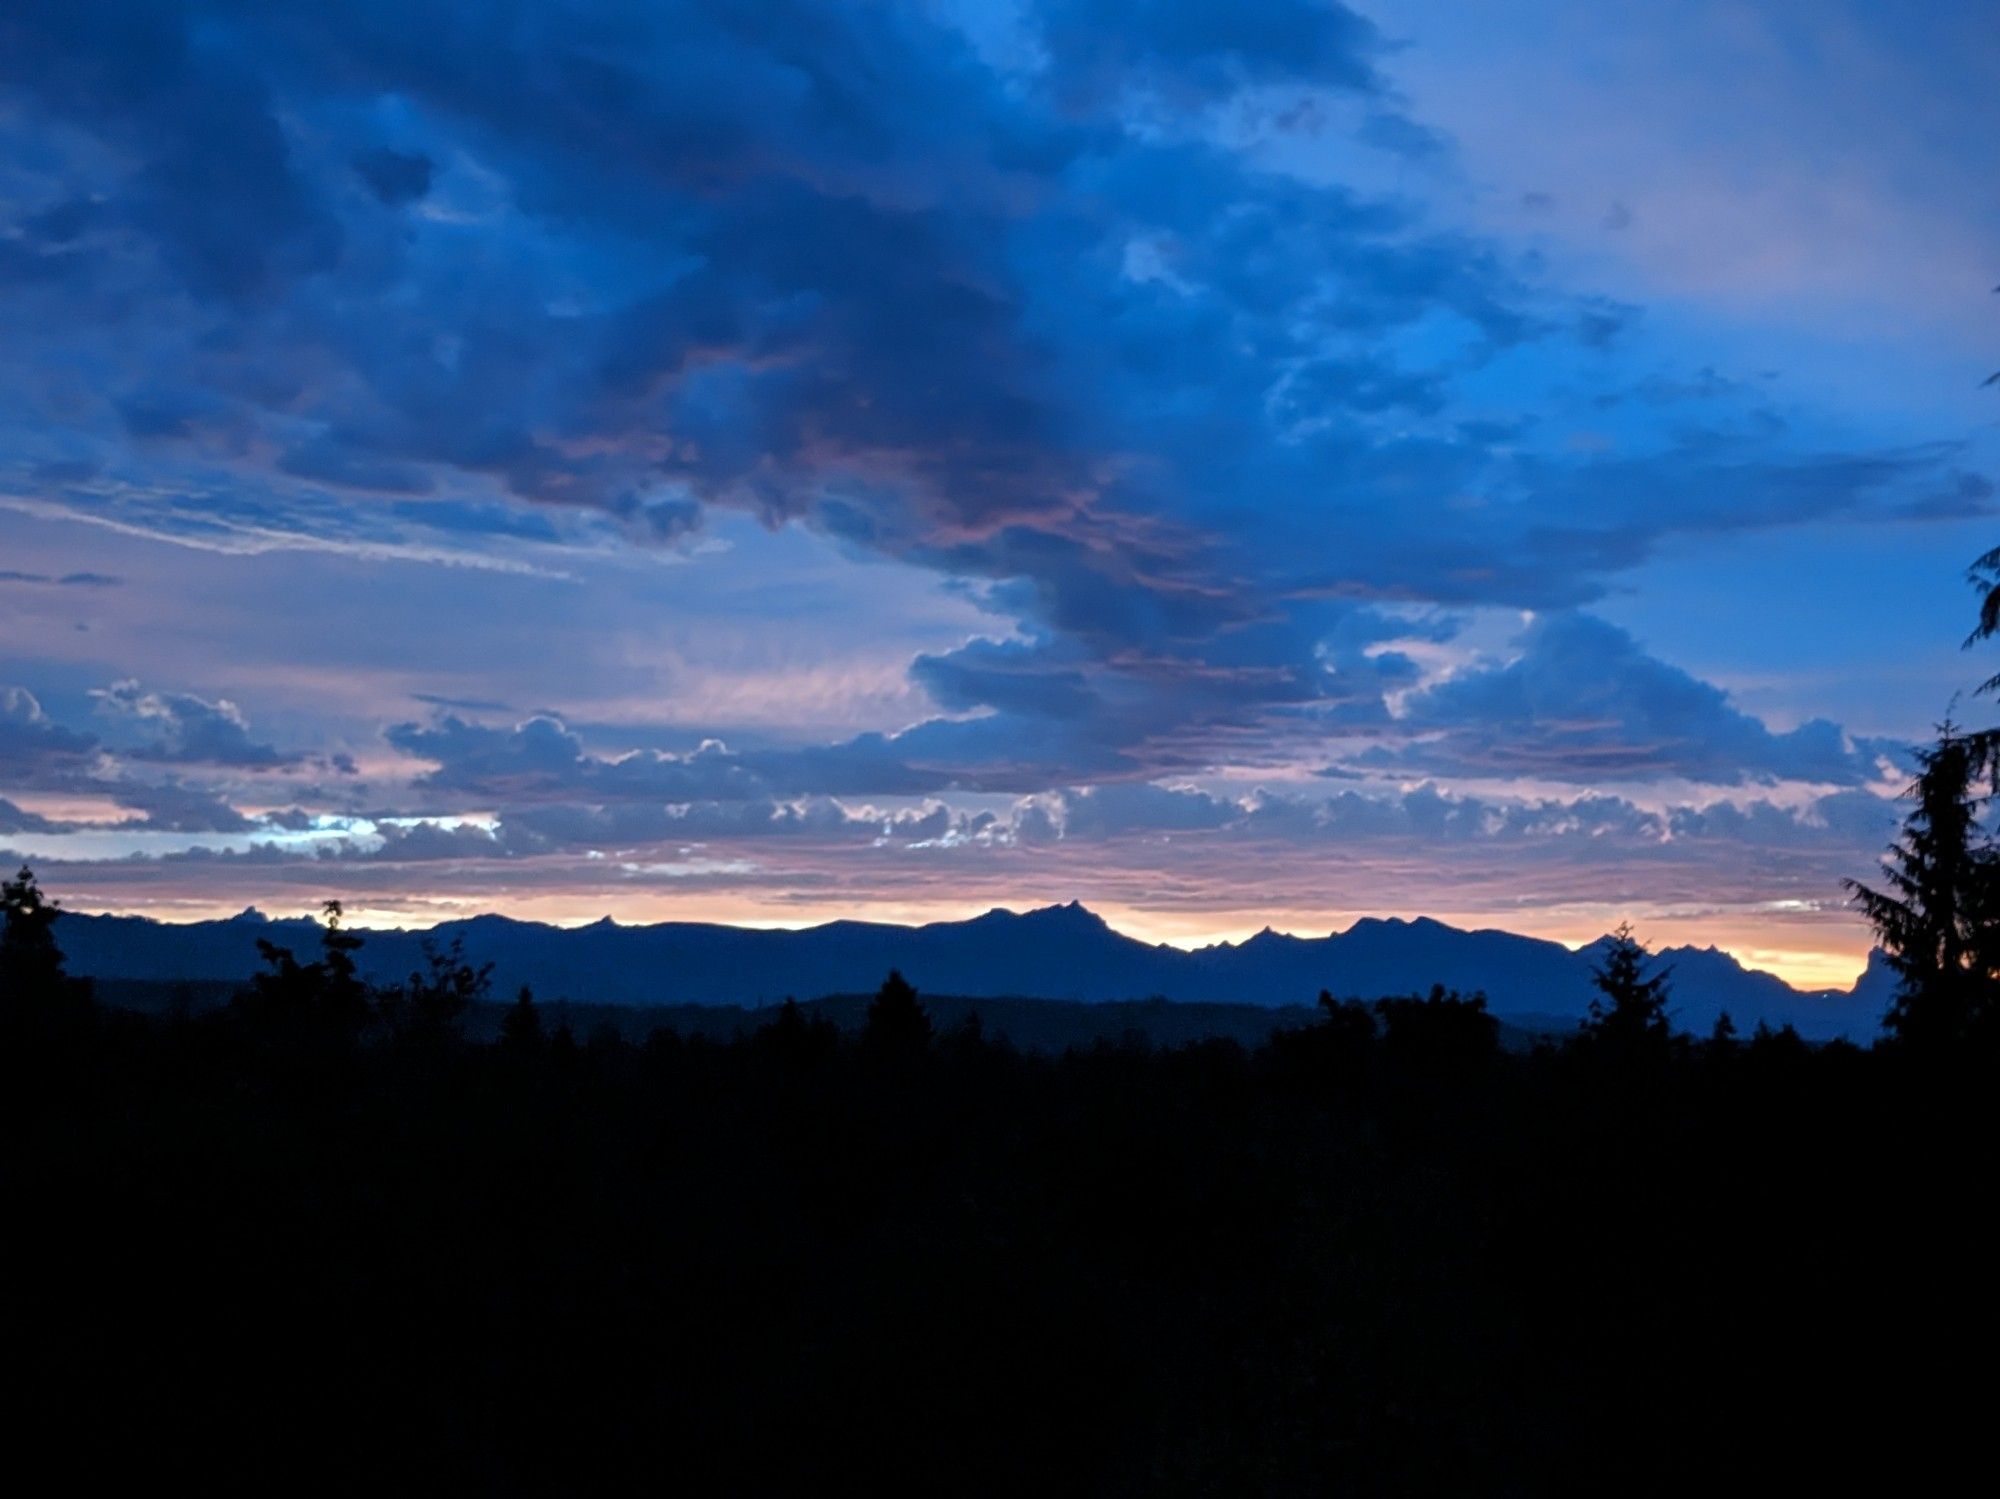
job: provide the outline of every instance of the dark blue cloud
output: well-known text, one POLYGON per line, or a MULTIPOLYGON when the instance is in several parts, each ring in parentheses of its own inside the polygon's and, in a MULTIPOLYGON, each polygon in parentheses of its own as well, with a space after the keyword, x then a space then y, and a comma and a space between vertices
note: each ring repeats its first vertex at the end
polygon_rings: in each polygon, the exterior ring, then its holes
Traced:
POLYGON ((431 724, 403 723, 385 731, 394 748, 436 766, 418 784, 431 790, 530 800, 573 800, 584 793, 607 799, 682 803, 768 796, 770 787, 736 755, 712 742, 685 756, 642 750, 609 758, 590 754, 579 736, 557 719, 539 716, 505 728, 482 725, 448 713, 431 724))
POLYGON ((22 808, 6 798, 0 798, 0 836, 27 833, 50 833, 62 830, 63 824, 51 820, 41 815, 22 808))
POLYGON ((515 711, 510 704, 496 700, 458 698, 432 693, 413 693, 412 698, 417 701, 439 709, 478 713, 510 713, 515 711))
POLYGON ((940 707, 953 713, 985 708, 1032 718, 1075 718, 1102 708, 1101 699, 1090 689, 1081 653, 1045 644, 980 639, 944 656, 920 655, 912 665, 912 675, 940 707))
POLYGON ((1022 802, 1011 813, 1012 825, 1025 842, 1096 841, 1196 833, 1216 835, 1202 846, 1220 848, 1231 842, 1347 846, 1361 857, 1370 846, 1388 843, 1486 843, 1557 849, 1615 848, 1669 859, 1689 850, 1729 846, 1822 852, 1845 857, 1865 857, 1890 835, 1895 811, 1883 798, 1859 791, 1835 792, 1794 807, 1763 800, 1647 808, 1619 796, 1586 793, 1570 797, 1508 798, 1451 793, 1427 782, 1404 791, 1341 791, 1327 797, 1258 790, 1242 795, 1149 784, 1072 788, 1022 802))
MULTIPOLYGON (((412 862, 501 857, 506 853, 505 845, 493 830, 477 824, 463 823, 448 826, 422 821, 405 824, 386 825, 379 829, 380 842, 362 856, 387 862, 412 862)), ((350 857, 361 852, 351 844, 346 851, 350 857)))
POLYGON ((418 788, 435 793, 509 799, 510 803, 584 801, 670 804, 760 800, 813 793, 829 795, 914 795, 948 788, 964 779, 957 764, 927 765, 923 746, 907 736, 861 735, 840 744, 739 752, 712 740, 683 755, 645 749, 600 756, 588 750, 581 737, 559 719, 541 715, 507 727, 486 726, 449 713, 428 724, 404 723, 389 726, 384 735, 393 748, 435 767, 417 780, 418 788))
MULTIPOLYGON (((920 656, 912 674, 945 718, 821 748, 701 757, 591 757, 561 724, 399 726, 390 743, 437 765, 425 789, 673 798, 1023 789, 1200 767, 1223 739, 1280 720, 1382 728, 1419 668, 1380 631, 1384 603, 1575 609, 1666 540, 1843 517, 1924 518, 1973 513, 1991 498, 1944 450, 1821 452, 1770 426, 1688 427, 1667 398, 1621 404, 1619 439, 1600 455, 1541 429, 1535 398, 1625 336, 1633 310, 1551 290, 1497 242, 1439 227, 1411 204, 1276 170, 1214 129, 1210 109, 1257 89, 1344 97, 1362 111, 1362 140, 1412 159, 1437 145, 1386 87, 1376 28, 1345 6, 1301 0, 1029 0, 1018 57, 983 49, 929 6, 780 0, 236 3, 231 0, 21 0, 0 17, 0 85, 18 161, 0 189, 0 303, 16 329, 0 387, 21 450, 0 453, 0 472, 92 515, 169 493, 176 527, 394 541, 418 524, 478 541, 517 533, 559 545, 560 527, 493 515, 590 516, 639 546, 687 547, 717 508, 817 530, 848 548, 965 580, 1019 633, 920 656), (1497 368, 1532 377, 1496 407, 1497 368)), ((1628 711, 1571 761, 1763 777, 1839 759, 1830 727, 1762 740, 1726 714, 1689 712, 1671 731, 1724 736, 1708 754, 1628 711)), ((254 768, 288 761, 209 704, 166 705, 151 758, 254 768)), ((1421 699, 1443 757, 1492 770, 1506 761, 1441 721, 1521 708, 1461 685, 1421 699)))
POLYGON ((359 151, 353 159, 354 170, 381 201, 388 206, 400 206, 421 199, 429 192, 436 164, 420 152, 405 152, 386 147, 376 147, 359 151))
POLYGON ((107 789, 118 805, 142 813, 141 818, 122 826, 138 831, 186 833, 245 833, 258 825, 211 790, 176 780, 148 783, 127 780, 107 789))
MULTIPOLYGON (((80 7, 53 0, 23 0, 0 19, 0 86, 25 98, 48 118, 88 133, 124 157, 127 168, 112 218, 154 240, 165 265, 195 294, 238 299, 275 289, 291 276, 331 268, 340 253, 340 227, 298 171, 255 51, 217 25, 227 8, 169 4, 148 0, 80 7)), ((44 209, 42 230, 66 244, 80 234, 90 214, 74 199, 44 209)))
POLYGON ((1424 738, 1405 748, 1377 752, 1380 762, 1466 776, 1527 777, 1556 782, 1640 782, 1664 778, 1733 785, 1749 781, 1800 781, 1852 786, 1880 778, 1876 749, 1852 743, 1834 723, 1817 719, 1780 733, 1734 706, 1723 691, 1645 653, 1627 632, 1585 613, 1559 613, 1539 617, 1520 637, 1513 660, 1466 671, 1413 696, 1401 723, 1424 738))
POLYGON ((889 811, 849 805, 825 796, 790 801, 759 799, 704 802, 675 806, 646 803, 602 805, 558 804, 518 809, 502 820, 495 836, 500 847, 511 856, 559 850, 608 850, 671 843, 790 837, 834 842, 888 840, 903 844, 939 839, 957 830, 962 832, 977 822, 977 814, 959 813, 940 803, 889 811))
POLYGON ((119 752, 134 761, 181 765, 204 765, 255 770, 297 765, 303 758, 252 738, 246 718, 228 699, 211 702, 193 694, 148 692, 136 680, 125 680, 93 693, 101 711, 140 730, 142 741, 119 752))
POLYGON ((119 586, 122 580, 116 577, 91 571, 80 571, 57 575, 6 569, 0 571, 0 583, 14 583, 61 587, 104 588, 119 586))
MULTIPOLYGON (((1115 115, 1052 113, 1029 86, 984 67, 958 34, 899 7, 550 4, 505 19, 480 7, 437 7, 437 26, 418 25, 406 7, 144 5, 127 28, 36 5, 16 16, 17 90, 41 112, 120 147, 140 166, 104 181, 104 213, 147 241, 193 303, 151 302, 140 319, 169 340, 204 339, 164 381, 134 371, 113 400, 131 434, 236 462, 283 428, 273 477, 423 494, 429 467, 485 477, 527 500, 602 508, 672 539, 695 522, 694 499, 822 526, 862 545, 958 574, 1019 582, 1043 625, 1124 641, 1201 634, 1246 611, 1220 561, 1171 520, 1176 495, 1106 479, 1132 414, 1202 392, 1220 417, 1262 428, 1268 362, 1306 361, 1289 383, 1320 415, 1436 396, 1354 352, 1313 365, 1313 344, 1328 333, 1377 333, 1450 306, 1492 338, 1518 338, 1534 325, 1505 271, 1473 247, 1410 237, 1407 215, 1251 172, 1211 145, 1137 142, 1115 115), (385 172, 407 193, 425 161, 476 159, 492 192, 476 207, 450 200, 450 173, 425 185, 472 218, 389 229, 375 222, 385 172), (1133 279, 1127 261, 1140 241, 1164 246, 1187 296, 1133 279), (355 140, 385 99, 404 101, 396 145, 355 140), (1216 367, 1217 339, 1244 343, 1258 365, 1216 367), (244 308, 241 297, 284 278, 284 307, 244 308), (175 218, 140 211, 176 182, 175 218), (363 314, 382 297, 399 309, 389 321, 363 314)), ((1281 77, 1366 89, 1372 29, 1337 6, 1133 5, 1113 33, 1089 5, 1033 13, 1056 83, 1129 74, 1206 90, 1281 77)), ((145 265, 105 246, 94 280, 145 275, 145 265)), ((70 315, 101 310, 85 284, 70 315)))
POLYGON ((64 784, 87 772, 99 758, 99 744, 95 736, 57 724, 44 710, 36 697, 24 688, 0 687, 0 784, 17 791, 64 784))
POLYGON ((1373 64, 1382 44, 1374 24, 1333 0, 1260 0, 1226 5, 1212 0, 1043 0, 1027 8, 1057 87, 1069 94, 1092 98, 1134 87, 1159 90, 1179 104, 1217 98, 1250 84, 1308 81, 1317 85, 1373 93, 1382 86, 1373 64))

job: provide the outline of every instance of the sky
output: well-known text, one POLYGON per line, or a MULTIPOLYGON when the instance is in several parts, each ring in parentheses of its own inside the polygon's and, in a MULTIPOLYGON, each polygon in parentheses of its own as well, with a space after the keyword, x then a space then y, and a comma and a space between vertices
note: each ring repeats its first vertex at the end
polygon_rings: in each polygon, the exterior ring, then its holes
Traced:
POLYGON ((1714 944, 1803 984, 1847 984, 1869 945, 1840 880, 1868 874, 1894 830, 1909 748, 1946 715, 1986 722, 1966 565, 1999 540, 2000 195, 1992 173, 2000 31, 1989 3, 1144 0, 894 3, 670 0, 11 0, 0 35, 0 857, 29 860, 67 906, 183 919, 344 899, 365 920, 416 925, 490 909, 550 921, 944 919, 1078 898, 1135 936, 1186 943, 1416 914, 1582 942, 1627 919, 1651 942, 1714 944))

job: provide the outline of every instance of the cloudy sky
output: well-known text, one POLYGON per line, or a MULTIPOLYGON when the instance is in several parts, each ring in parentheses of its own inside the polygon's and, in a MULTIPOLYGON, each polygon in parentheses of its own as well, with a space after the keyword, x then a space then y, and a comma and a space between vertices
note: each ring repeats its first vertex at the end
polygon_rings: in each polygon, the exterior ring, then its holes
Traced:
POLYGON ((345 897, 371 918, 419 923, 485 908, 554 920, 936 918, 1079 897, 1137 935, 1183 941, 1417 913, 1582 941, 1627 917, 1657 942, 1709 941, 1801 981, 1846 982, 1867 944, 1838 890, 1891 836, 1902 750, 2000 662, 1958 650, 1973 611, 1964 566, 2000 539, 2000 393, 2000 202, 1992 172, 2000 34, 1988 4, 1841 0, 1370 0, 827 0, 13 0, 0 11, 0 844, 74 906, 184 917, 345 897))

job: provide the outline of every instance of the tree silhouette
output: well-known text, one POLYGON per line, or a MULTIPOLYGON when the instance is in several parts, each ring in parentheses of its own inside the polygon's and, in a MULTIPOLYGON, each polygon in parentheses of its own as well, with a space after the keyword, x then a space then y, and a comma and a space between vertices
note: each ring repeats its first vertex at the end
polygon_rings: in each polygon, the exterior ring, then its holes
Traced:
POLYGON ((985 1044, 984 1023, 976 1008, 968 1011, 952 1033, 954 1042, 962 1049, 977 1049, 985 1044))
POLYGON ((1936 742, 1918 752, 1919 773, 1906 794, 1914 804, 1882 867, 1884 889, 1852 880, 1844 882, 1871 925, 1901 983, 1883 1024, 1900 1042, 1927 1047, 1951 1045, 1992 1021, 2000 957, 2000 892, 1995 886, 2000 864, 1979 826, 1990 747, 1946 721, 1936 742))
POLYGON ((320 958, 302 965, 291 951, 260 936, 255 944, 266 966, 234 1000, 233 1009, 270 1029, 331 1042, 353 1042, 368 1025, 376 1010, 368 986, 360 979, 354 956, 364 940, 343 926, 344 908, 339 900, 324 901, 320 958))
POLYGON ((540 1050, 543 1040, 543 1031, 539 1011, 530 987, 522 984, 514 1003, 501 1021, 500 1040, 502 1045, 512 1051, 527 1053, 540 1050))
MULTIPOLYGON (((1027 1048, 973 1042, 970 1021, 912 1052, 937 1014, 897 975, 878 994, 868 1046, 846 1044, 818 1005, 673 1011, 641 1048, 606 1021, 581 1050, 567 1029, 620 1011, 521 992, 493 1012, 500 1044, 424 1051, 388 1043, 386 1021, 345 1050, 232 1013, 164 1023, 152 995, 127 990, 63 1047, 0 1026, 0 1183, 10 1212, 8 1346, 37 1376, 9 1398, 17 1449, 122 1487, 93 1463, 113 1427, 148 1475, 211 1472, 218 1450, 287 1477, 303 1453, 347 1488, 415 1472, 450 1490, 632 1489, 651 1480, 665 1451, 696 1491, 973 1490, 1173 1488, 1212 1493, 1680 1491, 1745 1460, 1818 1479, 1815 1455, 1852 1470, 1877 1432, 1882 1467, 1926 1491, 1978 1454, 1986 1391, 1944 1373, 1883 1384, 1881 1369, 1926 1370, 1935 1328, 1990 1322, 1990 1253, 1972 1226, 1994 1142, 1990 1087, 1944 1054, 1818 1045, 1745 1015, 1741 1043, 1669 1044, 1637 1066, 1615 1049, 1493 1048, 1495 1022, 1477 998, 1441 989, 1364 1006, 1327 997, 1316 1022, 1250 1042, 1196 1038, 1225 1006, 1169 1014, 1162 1000, 1118 1043, 1116 1011, 982 998, 986 1025, 1046 1023, 1027 1048), (1735 1267, 1794 1256, 1804 1233, 1815 1246, 1809 1270, 1744 1297, 1735 1267), (746 1443, 746 1412, 786 1410, 797 1440, 746 1443), (1717 1407, 1760 1411, 1750 1433, 1714 1431, 1717 1407), (994 1411, 1019 1412, 1007 1442, 991 1441, 994 1411)), ((59 973, 46 905, 25 877, 6 887, 0 972, 59 973)), ((1633 941, 1600 1007, 1657 1035, 1661 992, 1633 941)), ((309 1017, 362 953, 315 940, 314 962, 289 968, 309 1017)), ((412 985, 463 998, 480 972, 443 943, 412 985)))
MULTIPOLYGON (((1978 622, 1963 644, 1967 647, 2000 634, 2000 547, 1996 547, 1976 559, 1968 570, 1968 579, 1981 594, 1978 622)), ((1985 680, 1977 690, 1983 693, 2000 689, 2000 673, 1985 680)), ((2000 371, 1995 371, 1982 382, 1983 387, 2000 386, 2000 371)), ((1995 286, 1994 292, 2000 295, 2000 286, 1995 286)))
POLYGON ((755 1043, 765 1052, 794 1062, 829 1057, 839 1048, 838 1027, 818 1013, 809 1015, 795 998, 787 997, 780 1007, 776 1019, 755 1032, 755 1043))
POLYGON ((421 943, 425 967, 412 973, 404 984, 382 994, 377 1005, 392 1034, 404 1040, 437 1041, 455 1038, 469 1009, 486 998, 494 964, 474 965, 465 960, 462 937, 455 936, 442 948, 428 937, 421 943))
POLYGON ((775 1019, 757 1032, 758 1039, 766 1045, 781 1051, 797 1050, 808 1028, 805 1016, 795 997, 788 996, 783 1002, 775 1019))
POLYGON ((1466 996, 1435 983, 1427 995, 1379 999, 1372 1008, 1380 1024, 1384 1051, 1393 1058, 1420 1063, 1473 1061, 1494 1055, 1498 1049, 1498 1021, 1488 1012, 1486 995, 1481 991, 1466 996))
POLYGON ((58 904, 41 893, 32 870, 24 865, 14 879, 0 883, 0 1008, 11 1018, 39 1025, 74 1018, 89 1010, 90 983, 66 975, 63 956, 52 929, 62 913, 58 904))
POLYGON ((47 990, 63 978, 63 959, 52 929, 61 912, 58 904, 42 895, 32 870, 24 865, 15 879, 0 884, 0 915, 4 915, 4 928, 0 928, 0 992, 10 994, 47 990))
POLYGON ((1375 1040, 1376 1022, 1367 1005, 1357 1000, 1339 1001, 1329 990, 1321 989, 1316 1003, 1323 1016, 1322 1032, 1329 1044, 1338 1052, 1362 1052, 1375 1040))
POLYGON ((1626 1049, 1638 1050, 1663 1044, 1670 1033, 1666 1007, 1670 990, 1667 971, 1646 975, 1649 951, 1634 935, 1629 922, 1618 926, 1591 980, 1603 997, 1592 999, 1585 1031, 1592 1039, 1626 1049))
MULTIPOLYGON (((1976 558, 1968 570, 1967 579, 1981 594, 1978 621, 1963 643, 1966 648, 2000 634, 2000 546, 1976 558)), ((1984 680, 1976 690, 1984 694, 2000 688, 2000 673, 1984 680)))
POLYGON ((366 1008, 367 989, 359 978, 353 954, 362 947, 363 941, 358 935, 343 928, 344 908, 339 900, 327 900, 322 905, 324 925, 321 943, 322 955, 321 962, 325 971, 328 1001, 337 1011, 358 1013, 366 1008))
POLYGON ((870 1046, 886 1052, 918 1052, 929 1046, 934 1032, 930 1016, 919 1002, 917 992, 897 970, 891 971, 868 1008, 864 1040, 870 1046))

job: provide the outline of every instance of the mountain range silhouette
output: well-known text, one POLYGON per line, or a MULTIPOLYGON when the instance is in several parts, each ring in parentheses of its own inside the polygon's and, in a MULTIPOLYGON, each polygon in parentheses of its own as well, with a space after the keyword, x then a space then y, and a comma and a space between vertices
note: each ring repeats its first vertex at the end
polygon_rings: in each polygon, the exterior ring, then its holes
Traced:
MULTIPOLYGON (((1366 918, 1325 937, 1298 937, 1266 929, 1245 940, 1188 950, 1132 939, 1075 901, 1022 912, 996 909, 971 919, 910 926, 843 920, 803 929, 762 929, 703 923, 620 924, 610 919, 567 929, 493 914, 444 923, 430 930, 362 929, 361 972, 380 981, 402 978, 421 963, 423 939, 462 940, 468 960, 493 964, 496 993, 527 983, 541 997, 611 1005, 758 1004, 872 990, 893 966, 925 993, 1103 1002, 1152 998, 1268 1006, 1309 1005, 1321 990, 1360 1000, 1426 991, 1434 984, 1486 994, 1493 1013, 1518 1023, 1561 1029, 1586 1015, 1602 939, 1581 949, 1498 930, 1463 930, 1429 918, 1366 918)), ((224 920, 171 924, 147 918, 66 913, 58 931, 73 972, 105 980, 241 982, 259 968, 259 937, 306 954, 318 941, 319 925, 310 918, 272 919, 253 909, 224 920)), ((1792 1025, 1807 1039, 1872 1038, 1893 993, 1894 977, 1877 951, 1852 990, 1800 990, 1713 947, 1661 950, 1655 964, 1671 969, 1673 1021, 1678 1029, 1704 1033, 1725 1009, 1740 1028, 1792 1025)))

